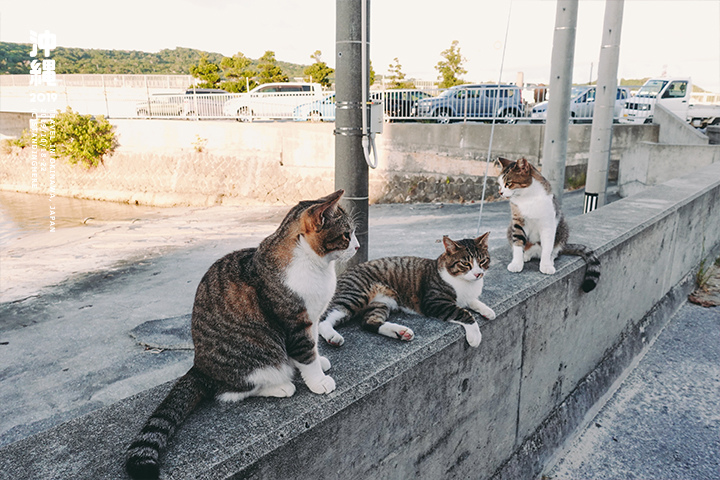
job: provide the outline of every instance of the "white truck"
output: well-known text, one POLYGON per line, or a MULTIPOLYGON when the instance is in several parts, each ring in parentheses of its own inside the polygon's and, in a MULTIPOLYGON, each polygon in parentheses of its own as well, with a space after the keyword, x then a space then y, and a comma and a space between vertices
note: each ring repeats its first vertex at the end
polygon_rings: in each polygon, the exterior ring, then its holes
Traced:
POLYGON ((619 122, 627 124, 638 124, 651 123, 656 103, 660 104, 680 117, 685 119, 694 127, 703 128, 709 125, 720 124, 720 105, 700 104, 691 104, 692 80, 688 78, 666 78, 651 78, 642 86, 635 96, 628 99, 620 113, 619 122))

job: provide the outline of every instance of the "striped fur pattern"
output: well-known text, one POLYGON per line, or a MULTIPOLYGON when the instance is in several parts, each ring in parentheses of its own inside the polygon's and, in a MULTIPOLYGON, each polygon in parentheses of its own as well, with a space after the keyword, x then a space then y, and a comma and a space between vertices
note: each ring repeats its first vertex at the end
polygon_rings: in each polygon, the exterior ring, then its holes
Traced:
POLYGON ((551 186, 535 167, 523 158, 514 162, 500 157, 503 170, 498 179, 500 194, 510 200, 511 214, 511 222, 507 232, 507 237, 513 249, 513 258, 507 269, 512 272, 523 271, 524 263, 533 258, 540 258, 540 272, 547 274, 555 274, 554 261, 558 254, 579 255, 585 260, 587 267, 581 287, 584 292, 590 292, 596 287, 600 276, 600 262, 596 255, 586 246, 577 244, 568 244, 569 226, 565 220, 556 198, 552 193, 551 186))
POLYGON ((336 292, 319 325, 320 334, 330 345, 341 346, 345 339, 334 329, 337 325, 353 318, 360 320, 362 327, 369 331, 405 341, 413 340, 414 334, 410 328, 387 321, 392 311, 401 309, 460 324, 465 330, 467 342, 472 346, 479 346, 481 339, 479 327, 471 311, 477 312, 491 320, 495 318, 495 312, 478 298, 482 292, 484 277, 490 263, 488 247, 489 232, 477 238, 454 241, 446 236, 442 238, 445 250, 436 260, 409 256, 382 258, 354 266, 339 277, 336 292))
POLYGON ((317 325, 321 314, 335 293, 335 261, 349 259, 359 247, 351 219, 338 203, 344 191, 340 190, 322 199, 301 202, 289 212, 277 230, 257 247, 233 252, 215 262, 205 274, 198 287, 192 313, 192 334, 195 350, 194 365, 176 384, 150 417, 127 451, 125 468, 134 479, 159 478, 160 457, 175 430, 201 401, 215 397, 227 401, 241 400, 250 396, 289 397, 295 392, 294 371, 299 370, 305 384, 315 393, 329 393, 335 389, 335 381, 323 372, 330 368, 329 360, 319 355, 317 345, 317 325))

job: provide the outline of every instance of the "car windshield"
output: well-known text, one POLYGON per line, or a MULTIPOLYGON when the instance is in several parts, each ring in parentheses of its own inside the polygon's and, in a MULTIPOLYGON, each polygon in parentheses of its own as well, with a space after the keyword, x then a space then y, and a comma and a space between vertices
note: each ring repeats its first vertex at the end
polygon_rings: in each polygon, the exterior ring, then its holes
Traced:
POLYGON ((438 97, 445 97, 454 95, 458 90, 459 89, 447 89, 439 94, 438 97))
POLYGON ((653 98, 657 96, 660 91, 664 88, 668 81, 662 80, 651 80, 641 87, 636 96, 638 97, 653 98))
POLYGON ((571 98, 574 98, 583 93, 589 88, 587 87, 572 87, 571 92, 571 98))

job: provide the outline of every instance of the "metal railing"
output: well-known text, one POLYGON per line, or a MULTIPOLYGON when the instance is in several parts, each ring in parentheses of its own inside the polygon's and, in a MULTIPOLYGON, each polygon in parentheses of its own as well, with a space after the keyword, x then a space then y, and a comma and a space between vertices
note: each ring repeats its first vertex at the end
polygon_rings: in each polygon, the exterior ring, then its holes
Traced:
MULTIPOLYGON (((81 113, 96 115, 100 114, 113 118, 233 119, 244 121, 262 120, 335 121, 334 91, 312 92, 274 92, 252 94, 216 93, 185 93, 193 78, 185 75, 85 75, 57 75, 57 86, 52 88, 54 103, 41 106, 28 96, 31 75, 1 75, 0 80, 3 108, 7 111, 28 111, 46 106, 50 110, 63 110, 68 106, 81 113)), ((457 122, 467 121, 532 122, 544 122, 547 115, 547 87, 543 85, 529 85, 522 89, 513 86, 470 88, 466 85, 451 91, 431 87, 432 83, 415 80, 415 88, 403 89, 387 88, 390 82, 378 82, 371 91, 371 100, 382 102, 386 121, 457 122), (499 90, 500 95, 497 106, 495 95, 499 90)), ((591 122, 594 109, 594 86, 577 87, 571 103, 571 121, 576 122, 591 122)), ((720 104, 720 94, 704 92, 692 94, 692 102, 698 104, 720 104)), ((616 102, 616 118, 626 100, 633 99, 623 86, 616 102)))

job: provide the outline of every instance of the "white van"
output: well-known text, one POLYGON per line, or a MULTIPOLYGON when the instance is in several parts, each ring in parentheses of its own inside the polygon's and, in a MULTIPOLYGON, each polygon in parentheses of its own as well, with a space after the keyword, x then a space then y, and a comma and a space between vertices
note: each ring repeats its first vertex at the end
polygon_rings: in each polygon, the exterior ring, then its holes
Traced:
POLYGON ((297 106, 323 97, 322 86, 318 83, 281 82, 282 83, 268 83, 259 85, 247 93, 241 94, 237 97, 227 101, 223 108, 224 115, 234 117, 240 121, 251 121, 255 118, 272 118, 276 119, 293 118, 293 110, 297 106))
MULTIPOLYGON (((594 114, 594 109, 596 93, 596 86, 574 86, 571 91, 570 115, 572 122, 590 121, 594 114)), ((614 118, 618 118, 624 105, 630 94, 628 87, 617 86, 616 99, 614 105, 614 118)), ((547 117, 547 112, 548 102, 544 101, 534 106, 531 112, 531 119, 544 121, 547 117)))

